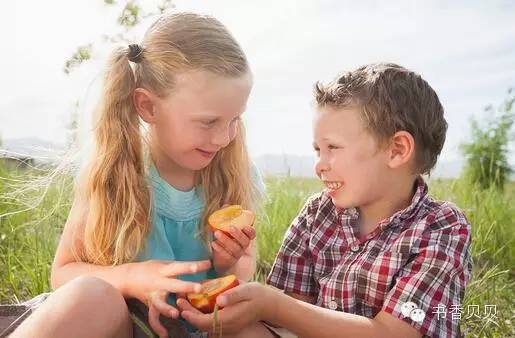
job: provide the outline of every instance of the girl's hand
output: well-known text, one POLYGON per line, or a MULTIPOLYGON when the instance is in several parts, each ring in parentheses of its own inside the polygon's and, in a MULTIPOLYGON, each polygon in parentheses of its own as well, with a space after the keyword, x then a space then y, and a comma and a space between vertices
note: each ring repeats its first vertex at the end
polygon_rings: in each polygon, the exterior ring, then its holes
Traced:
MULTIPOLYGON (((229 334, 238 332, 249 325, 258 321, 273 317, 276 292, 271 288, 255 282, 251 283, 243 284, 227 291, 217 298, 217 304, 225 308, 218 311, 218 326, 222 327, 223 332, 229 334)), ((213 330, 214 314, 204 314, 195 308, 185 299, 178 299, 177 304, 180 309, 183 318, 201 330, 210 332, 213 330)))
POLYGON ((148 315, 149 323, 152 328, 154 332, 158 334, 160 338, 168 338, 168 332, 166 328, 161 324, 160 319, 160 315, 166 316, 175 319, 179 318, 179 311, 169 304, 167 302, 169 292, 165 291, 155 291, 150 293, 148 301, 149 313, 148 315))
MULTIPOLYGON (((200 292, 201 288, 200 283, 188 282, 177 279, 176 277, 183 274, 192 274, 210 269, 210 260, 188 262, 157 260, 142 261, 144 262, 128 263, 127 268, 127 272, 126 284, 124 288, 124 296, 127 298, 135 298, 146 304, 150 308, 150 301, 156 291, 163 292, 179 293, 200 292)), ((168 307, 166 311, 172 311, 168 307)), ((171 312, 166 316, 170 316, 171 312)))
POLYGON ((215 270, 219 273, 224 273, 234 265, 238 261, 240 257, 244 255, 251 242, 256 236, 255 229, 251 226, 247 226, 241 230, 233 226, 228 230, 233 238, 231 238, 221 231, 216 231, 214 235, 216 240, 211 243, 213 250, 213 263, 215 270))

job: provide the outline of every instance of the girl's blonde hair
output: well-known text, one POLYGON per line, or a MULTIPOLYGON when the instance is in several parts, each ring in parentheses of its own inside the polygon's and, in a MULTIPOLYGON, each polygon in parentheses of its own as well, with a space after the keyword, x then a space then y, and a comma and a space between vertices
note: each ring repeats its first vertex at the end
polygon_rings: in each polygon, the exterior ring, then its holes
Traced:
MULTIPOLYGON (((150 231, 152 198, 147 173, 146 156, 148 149, 141 122, 132 101, 132 93, 137 87, 146 88, 162 98, 174 90, 174 74, 190 70, 205 70, 224 77, 240 77, 250 72, 245 55, 229 31, 217 20, 211 17, 190 13, 163 14, 148 30, 141 45, 143 51, 139 60, 131 67, 128 58, 129 47, 116 48, 109 61, 105 78, 103 97, 97 109, 98 117, 95 127, 95 151, 85 173, 82 185, 78 190, 89 203, 88 213, 83 240, 82 250, 76 252, 81 260, 95 264, 114 265, 132 261, 144 246, 144 240, 150 231)), ((239 121, 239 131, 233 141, 226 147, 219 151, 210 164, 198 173, 198 180, 202 185, 206 206, 201 219, 200 229, 207 241, 207 216, 225 203, 240 204, 246 208, 253 208, 258 193, 251 179, 249 159, 245 144, 244 125, 239 121)))

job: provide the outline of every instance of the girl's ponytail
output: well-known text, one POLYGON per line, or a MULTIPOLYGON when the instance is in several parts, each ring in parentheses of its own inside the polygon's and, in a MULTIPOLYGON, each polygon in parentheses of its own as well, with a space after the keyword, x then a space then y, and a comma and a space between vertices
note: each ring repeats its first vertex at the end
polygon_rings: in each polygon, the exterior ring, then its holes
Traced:
MULTIPOLYGON (((89 207, 84 236, 84 258, 87 262, 104 265, 113 264, 121 264, 132 260, 139 252, 142 240, 149 231, 151 198, 145 172, 144 150, 140 119, 133 103, 132 93, 137 86, 129 60, 136 61, 133 57, 137 51, 132 44, 127 48, 119 48, 114 51, 108 63, 104 81, 104 95, 98 107, 98 116, 94 129, 96 145, 86 180, 85 197, 89 202, 89 207)), ((141 57, 141 52, 136 57, 141 57)))

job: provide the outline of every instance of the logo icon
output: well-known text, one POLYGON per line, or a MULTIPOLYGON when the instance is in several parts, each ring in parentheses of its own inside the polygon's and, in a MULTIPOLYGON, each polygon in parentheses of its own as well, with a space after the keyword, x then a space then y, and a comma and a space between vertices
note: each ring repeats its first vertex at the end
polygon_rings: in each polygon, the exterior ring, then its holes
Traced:
POLYGON ((425 316, 425 314, 423 310, 419 308, 418 307, 415 303, 411 302, 407 302, 401 305, 401 312, 404 317, 408 317, 414 321, 418 323, 420 323, 424 320, 425 316))

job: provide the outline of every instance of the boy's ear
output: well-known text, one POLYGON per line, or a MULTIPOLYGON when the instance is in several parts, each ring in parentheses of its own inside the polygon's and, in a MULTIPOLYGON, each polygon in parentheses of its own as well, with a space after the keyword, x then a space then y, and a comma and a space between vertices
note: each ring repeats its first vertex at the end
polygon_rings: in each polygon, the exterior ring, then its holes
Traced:
POLYGON ((390 143, 389 156, 388 166, 391 168, 397 168, 411 161, 415 154, 415 142, 413 136, 409 132, 405 131, 397 131, 393 136, 390 143))
POLYGON ((147 123, 151 124, 156 121, 155 106, 156 99, 154 95, 149 91, 143 88, 135 88, 133 95, 133 103, 139 116, 147 123))

